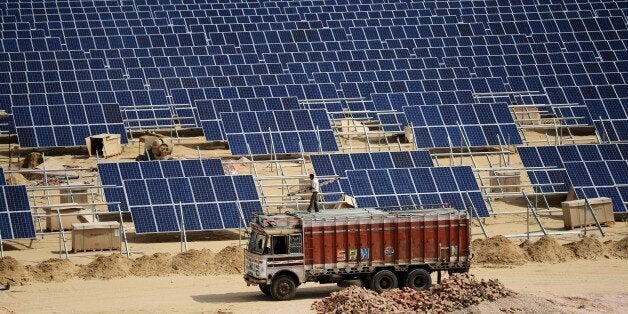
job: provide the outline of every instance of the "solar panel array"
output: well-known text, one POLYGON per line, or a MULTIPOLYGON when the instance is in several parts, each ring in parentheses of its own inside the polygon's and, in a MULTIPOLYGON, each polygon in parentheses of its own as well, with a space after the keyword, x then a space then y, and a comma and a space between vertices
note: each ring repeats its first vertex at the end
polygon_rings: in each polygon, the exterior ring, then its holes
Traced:
POLYGON ((184 229, 188 231, 234 229, 246 226, 253 218, 254 213, 261 213, 262 209, 252 176, 248 175, 237 175, 235 176, 204 176, 184 178, 147 179, 128 180, 125 184, 125 191, 129 196, 129 206, 137 233, 175 232, 184 229))
POLYGON ((489 146, 509 144, 521 144, 522 140, 506 103, 493 104, 467 104, 411 106, 403 107, 408 121, 413 127, 414 142, 420 148, 440 147, 489 146))
MULTIPOLYGON (((503 104, 490 98, 497 94, 526 105, 536 105, 566 125, 593 125, 606 141, 625 141, 628 116, 623 108, 628 95, 626 1, 543 1, 532 4, 502 0, 398 1, 383 3, 375 0, 285 1, 262 2, 234 0, 217 2, 201 0, 187 2, 168 0, 146 1, 56 1, 30 0, 9 2, 2 9, 0 53, 0 108, 13 114, 11 124, 3 130, 17 133, 21 146, 29 147, 80 145, 86 135, 103 132, 124 134, 128 131, 181 128, 202 128, 208 140, 226 140, 221 113, 258 110, 250 107, 231 107, 228 112, 217 100, 293 97, 310 108, 325 108, 334 116, 344 110, 381 110, 373 94, 436 91, 472 91, 472 102, 453 101, 444 105, 491 105, 500 109, 503 104), (360 102, 338 101, 355 97, 362 98, 360 102)), ((386 130, 397 133, 407 121, 404 106, 395 106, 396 115, 369 115, 397 125, 386 130)), ((483 133, 468 132, 469 142, 493 146, 494 129, 483 133)), ((500 129, 500 136, 517 144, 517 133, 500 129)), ((270 106, 270 110, 290 110, 294 108, 270 106)), ((429 145, 443 145, 430 139, 429 145)))
POLYGON ((428 207, 448 204, 454 208, 468 210, 473 216, 484 217, 489 217, 489 213, 471 168, 466 166, 457 167, 437 167, 415 168, 357 170, 347 171, 348 180, 353 194, 359 207, 402 208, 407 207, 414 208, 418 206, 428 207))
POLYGON ((80 146, 85 144, 85 139, 91 135, 106 133, 111 134, 120 134, 122 144, 128 141, 118 104, 75 104, 73 105, 45 105, 13 106, 12 109, 15 116, 15 126, 21 147, 47 147, 80 146))
POLYGON ((126 183, 131 180, 146 179, 162 179, 167 178, 190 177, 211 176, 224 175, 224 171, 220 159, 202 159, 198 160, 172 160, 152 161, 109 163, 102 163, 98 164, 98 170, 102 185, 105 186, 104 191, 105 200, 109 203, 108 207, 109 211, 116 211, 120 210, 125 211, 129 210, 130 198, 125 189, 126 183), (119 207, 115 204, 119 202, 119 207))
POLYGON ((198 110, 199 116, 205 136, 208 140, 223 141, 227 139, 222 125, 221 114, 231 112, 254 111, 289 110, 300 109, 297 97, 278 97, 276 98, 250 98, 228 99, 204 100, 197 100, 195 103, 198 110))
POLYGON ((539 193, 564 193, 568 191, 570 186, 574 188, 579 197, 590 197, 607 196, 613 199, 616 211, 625 211, 625 197, 626 189, 623 185, 624 177, 617 177, 627 171, 625 162, 628 158, 628 144, 588 144, 586 145, 558 146, 528 147, 519 147, 518 151, 532 184, 536 184, 535 191, 539 193), (579 188, 585 188, 584 195, 579 188), (609 169, 613 170, 609 174, 609 169))
POLYGON ((296 110, 254 111, 225 113, 221 114, 222 120, 231 151, 235 155, 266 154, 276 154, 306 152, 338 151, 338 146, 326 110, 320 109, 304 110, 306 109, 296 110))
POLYGON ((565 162, 565 167, 571 183, 575 191, 579 198, 585 198, 608 197, 613 200, 613 212, 628 212, 628 160, 615 161, 607 160, 605 161, 593 161, 565 162))
POLYGON ((252 218, 253 213, 261 212, 261 205, 252 176, 246 175, 225 176, 220 159, 201 159, 197 160, 175 160, 110 163, 102 163, 98 165, 99 174, 105 191, 105 198, 109 205, 109 211, 130 211, 137 233, 179 232, 184 227, 188 231, 228 229, 246 225, 252 218))
POLYGON ((12 186, 6 186, 0 186, 0 230, 1 240, 35 238, 35 231, 31 211, 25 186, 18 185, 12 186))
POLYGON ((338 154, 327 154, 311 155, 311 161, 314 169, 314 173, 318 176, 338 176, 338 180, 330 184, 321 187, 323 193, 326 200, 338 200, 342 194, 352 195, 351 189, 347 177, 347 171, 359 169, 376 169, 399 168, 428 167, 433 166, 432 160, 428 151, 401 151, 399 152, 350 153, 338 154))

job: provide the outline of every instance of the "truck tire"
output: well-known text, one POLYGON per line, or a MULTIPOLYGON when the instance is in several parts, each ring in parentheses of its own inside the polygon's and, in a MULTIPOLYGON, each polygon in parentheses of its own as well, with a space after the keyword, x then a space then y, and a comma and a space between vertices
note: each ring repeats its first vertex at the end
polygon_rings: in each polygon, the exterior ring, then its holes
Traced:
POLYGON ((290 300, 295 296, 296 292, 296 284, 294 280, 290 276, 286 275, 280 275, 272 280, 270 287, 270 293, 273 299, 280 301, 290 300))
POLYGON ((432 281, 431 276, 429 272, 423 269, 416 269, 409 271, 406 275, 404 279, 404 286, 416 290, 422 290, 427 289, 432 286, 432 281))
POLYGON ((370 288, 375 291, 379 293, 393 289, 398 287, 398 280, 395 274, 388 270, 379 270, 371 279, 370 284, 370 288))
POLYGON ((270 285, 266 284, 260 284, 259 287, 260 291, 266 295, 271 295, 271 292, 270 285))

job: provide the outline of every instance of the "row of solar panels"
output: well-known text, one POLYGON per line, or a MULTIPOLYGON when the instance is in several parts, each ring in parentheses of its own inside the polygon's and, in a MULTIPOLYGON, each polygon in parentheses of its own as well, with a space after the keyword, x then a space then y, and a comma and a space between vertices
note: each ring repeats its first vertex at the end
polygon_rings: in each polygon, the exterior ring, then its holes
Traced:
MULTIPOLYGON (((100 163, 98 169, 110 211, 131 211, 137 233, 171 232, 180 230, 183 220, 186 230, 210 230, 230 228, 237 228, 247 223, 254 214, 261 211, 261 205, 253 178, 248 175, 225 175, 219 159, 100 163)), ((456 208, 468 210, 482 218, 489 215, 470 167, 433 167, 429 153, 425 151, 394 152, 318 155, 313 160, 316 174, 322 177, 341 175, 340 181, 323 187, 323 193, 328 200, 337 200, 341 193, 354 196, 361 207, 386 207, 396 209, 403 207, 427 207, 440 204, 448 204, 456 208), (389 169, 391 176, 386 178, 380 176, 381 169, 389 169), (363 175, 373 175, 372 179, 364 181, 363 175), (404 178, 406 172, 417 179, 404 178), (432 178, 428 185, 426 178, 432 178)))
POLYGON ((612 198, 615 212, 626 212, 628 207, 628 144, 601 144, 597 145, 548 146, 536 147, 519 147, 518 151, 531 182, 536 185, 534 190, 539 193, 566 193, 571 187, 579 198, 606 197, 612 198))
POLYGON ((7 185, 4 175, 4 170, 0 167, 0 241, 6 240, 28 238, 35 238, 35 233, 34 224, 27 194, 26 186, 22 185, 7 185))
MULTIPOLYGON (((237 228, 248 222, 254 214, 261 211, 261 205, 252 176, 243 175, 225 176, 220 159, 179 160, 98 164, 98 168, 110 211, 131 211, 137 233, 174 232, 184 227, 189 231, 237 228)), ((338 181, 323 187, 323 193, 328 200, 336 200, 343 194, 354 196, 359 207, 427 207, 438 204, 448 204, 456 208, 468 210, 480 217, 490 216, 470 167, 434 167, 428 151, 392 152, 316 155, 311 158, 316 174, 322 177, 339 177, 338 181)), ((605 145, 582 145, 551 147, 521 147, 519 151, 535 189, 542 193, 548 188, 565 193, 570 185, 580 197, 609 197, 613 199, 615 212, 625 212, 628 201, 628 145, 609 144, 605 145)), ((3 184, 0 188, 0 230, 3 240, 34 237, 34 228, 25 186, 7 186, 3 184)))
MULTIPOLYGON (((145 119, 145 117, 150 117, 155 115, 156 110, 153 110, 149 109, 142 112, 146 114, 145 115, 141 115, 137 113, 133 114, 131 112, 131 120, 138 120, 145 119)), ((389 27, 387 28, 380 28, 382 27, 376 29, 380 30, 384 30, 387 29, 391 30, 393 29, 389 27)), ((192 107, 185 107, 185 111, 191 111, 193 110, 188 110, 192 107)), ((163 109, 158 111, 162 112, 167 112, 168 110, 162 108, 163 109)), ((125 116, 129 113, 128 111, 124 110, 125 116)), ((291 40, 295 40, 295 36, 291 36, 291 40)), ((381 35, 378 33, 379 38, 380 37, 385 36, 387 35, 381 35)), ((310 28, 311 27, 313 26, 308 24, 310 28)), ((167 119, 165 117, 161 119, 167 119)), ((406 32, 404 29, 404 33, 406 32)), ((182 110, 178 110, 176 111, 180 111, 182 110)), ((258 95, 253 94, 256 96, 258 95)), ((243 32, 238 32, 241 33, 243 32)))

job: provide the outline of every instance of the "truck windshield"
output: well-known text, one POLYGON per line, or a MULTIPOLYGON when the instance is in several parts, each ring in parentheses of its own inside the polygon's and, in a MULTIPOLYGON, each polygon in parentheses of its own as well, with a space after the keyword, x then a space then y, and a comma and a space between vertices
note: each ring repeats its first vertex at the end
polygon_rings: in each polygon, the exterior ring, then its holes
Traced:
POLYGON ((265 249, 266 245, 266 236, 262 234, 256 233, 252 233, 249 242, 249 252, 251 252, 257 254, 264 254, 265 249))

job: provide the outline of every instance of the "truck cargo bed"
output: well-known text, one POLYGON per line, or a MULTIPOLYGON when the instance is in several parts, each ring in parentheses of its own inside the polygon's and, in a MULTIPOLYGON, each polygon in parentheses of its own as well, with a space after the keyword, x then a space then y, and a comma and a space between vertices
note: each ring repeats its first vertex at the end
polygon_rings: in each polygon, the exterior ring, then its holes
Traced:
POLYGON ((469 258, 470 234, 469 216, 466 212, 455 210, 440 210, 434 211, 426 210, 387 212, 371 209, 366 209, 362 211, 348 210, 345 216, 342 211, 334 211, 333 215, 326 213, 300 214, 303 226, 303 249, 305 270, 312 274, 335 272, 361 272, 365 268, 385 266, 401 267, 413 264, 430 264, 433 269, 461 268, 468 267, 469 258))

